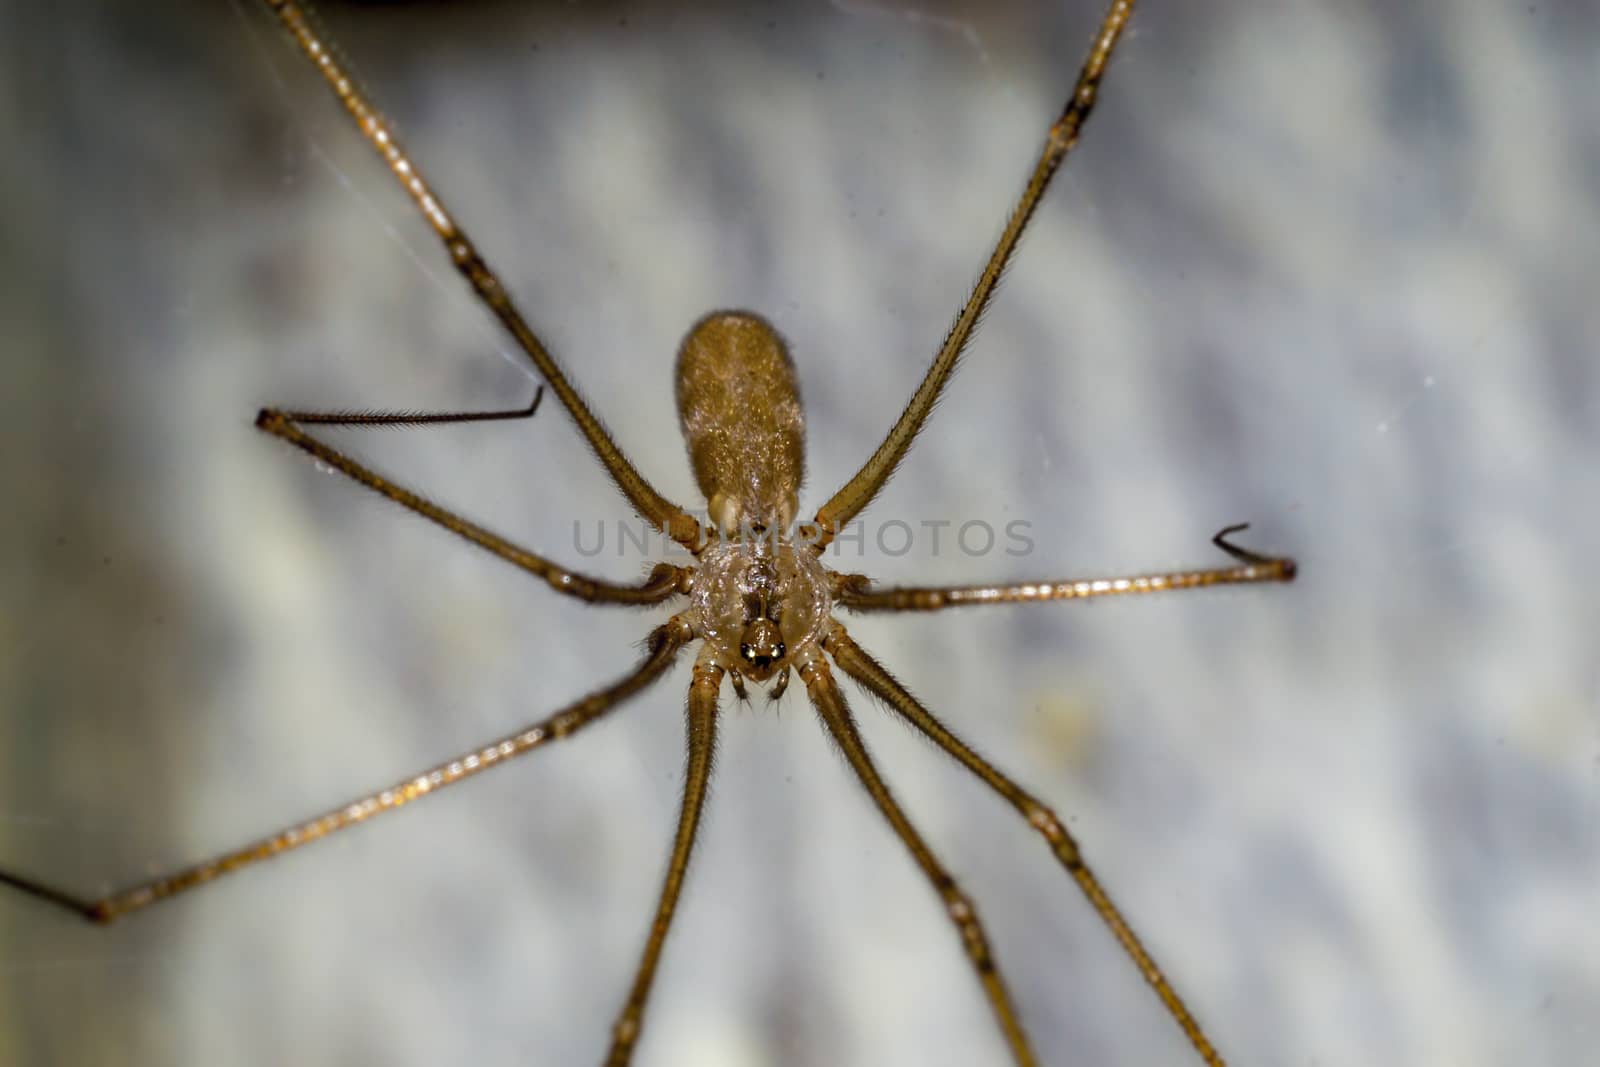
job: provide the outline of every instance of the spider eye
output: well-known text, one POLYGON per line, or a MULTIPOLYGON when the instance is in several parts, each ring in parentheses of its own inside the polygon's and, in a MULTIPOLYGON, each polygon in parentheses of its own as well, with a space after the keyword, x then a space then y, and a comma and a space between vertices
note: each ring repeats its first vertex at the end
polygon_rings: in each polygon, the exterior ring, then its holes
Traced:
POLYGON ((775 658, 782 658, 785 654, 786 650, 786 646, 781 640, 776 647, 776 654, 775 658))
POLYGON ((743 658, 747 660, 752 660, 754 657, 752 648, 747 642, 740 645, 740 653, 743 658))

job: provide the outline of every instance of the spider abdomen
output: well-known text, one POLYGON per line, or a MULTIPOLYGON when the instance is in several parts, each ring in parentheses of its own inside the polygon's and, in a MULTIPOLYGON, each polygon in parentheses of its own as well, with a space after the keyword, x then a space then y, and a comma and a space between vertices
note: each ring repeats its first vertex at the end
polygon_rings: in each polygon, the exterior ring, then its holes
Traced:
POLYGON ((748 312, 718 311, 703 317, 689 332, 680 348, 676 379, 677 407, 697 482, 708 503, 711 521, 728 537, 744 528, 777 529, 787 535, 798 509, 798 493, 804 474, 804 432, 803 413, 791 361, 784 343, 767 321, 748 312))

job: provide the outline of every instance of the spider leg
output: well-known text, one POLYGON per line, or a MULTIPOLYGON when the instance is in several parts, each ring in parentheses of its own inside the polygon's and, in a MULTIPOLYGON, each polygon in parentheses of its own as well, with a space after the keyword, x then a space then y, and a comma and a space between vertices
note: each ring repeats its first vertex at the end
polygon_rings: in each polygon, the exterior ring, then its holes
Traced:
POLYGON ((1237 523, 1226 527, 1216 533, 1211 540, 1215 546, 1234 558, 1242 562, 1266 565, 1276 563, 1287 564, 1288 574, 1285 580, 1293 579, 1295 569, 1294 561, 1275 559, 1241 547, 1231 541, 1230 535, 1249 529, 1250 523, 1237 523))
POLYGON ((814 548, 820 552, 850 520, 871 502, 895 470, 921 429, 972 336, 1027 225, 1061 163, 1076 144, 1083 125, 1094 106, 1106 67, 1132 12, 1133 0, 1114 0, 1107 9, 1073 91, 1062 112, 1048 132, 1041 154, 974 288, 959 313, 921 383, 888 434, 862 468, 821 507, 814 520, 821 530, 814 548))
POLYGON ((82 897, 0 870, 0 883, 99 923, 108 923, 160 901, 169 899, 250 865, 268 860, 431 795, 443 788, 503 764, 551 741, 563 740, 651 684, 663 674, 694 633, 685 617, 679 614, 651 633, 646 658, 631 673, 536 724, 401 780, 380 791, 353 800, 318 817, 294 825, 252 843, 174 873, 98 898, 82 897))
POLYGON ((1000 772, 941 723, 882 666, 852 640, 842 625, 834 624, 822 645, 842 670, 1009 802, 1047 841, 1053 854, 1075 881, 1206 1065, 1222 1067, 1223 1061, 1197 1020, 1111 899, 1083 857, 1079 845, 1055 813, 1000 772))
POLYGON ((298 428, 294 413, 268 408, 257 414, 256 427, 284 440, 369 489, 430 520, 462 538, 545 580, 555 591, 593 603, 636 605, 652 605, 684 591, 689 569, 659 563, 640 586, 623 586, 570 571, 489 531, 476 524, 391 481, 298 428))
POLYGON ((629 461, 512 302, 502 283, 449 213, 398 140, 392 128, 339 63, 333 50, 319 37, 305 11, 292 0, 263 0, 266 7, 283 25, 360 128, 363 136, 378 152, 446 248, 454 264, 482 302, 494 313, 561 401, 620 490, 640 515, 686 547, 695 548, 702 537, 699 523, 679 506, 662 497, 629 461))
POLYGON ((1222 585, 1293 581, 1298 567, 1293 559, 1267 556, 1237 547, 1225 535, 1247 528, 1245 523, 1220 531, 1212 542, 1239 561, 1235 566, 1122 576, 1043 581, 1003 585, 874 588, 864 575, 840 575, 834 584, 836 600, 841 605, 855 611, 933 611, 962 606, 1078 599, 1199 589, 1222 585))
POLYGON ((656 913, 629 995, 613 1029, 613 1039, 606 1061, 607 1067, 625 1067, 641 1034, 644 1011, 665 939, 668 934, 693 849, 714 762, 718 694, 724 670, 705 658, 696 663, 687 701, 687 750, 685 784, 678 826, 669 864, 659 898, 656 913))
POLYGON ((536 414, 546 390, 541 384, 536 390, 533 401, 525 407, 497 411, 440 413, 351 411, 329 412, 298 411, 279 409, 282 415, 297 425, 323 425, 357 427, 386 426, 413 426, 527 419, 536 414))
POLYGON ((907 817, 874 766, 844 698, 823 658, 816 657, 798 669, 819 717, 884 817, 907 847, 942 900, 988 998, 1017 1067, 1031 1067, 1037 1063, 1004 982, 973 903, 957 885, 907 817))

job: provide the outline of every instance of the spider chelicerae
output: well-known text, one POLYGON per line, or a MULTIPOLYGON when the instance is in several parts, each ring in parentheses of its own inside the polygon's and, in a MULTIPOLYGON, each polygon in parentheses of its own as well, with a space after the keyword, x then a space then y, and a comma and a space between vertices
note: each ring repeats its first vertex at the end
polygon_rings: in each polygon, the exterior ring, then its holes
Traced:
POLYGON ((577 731, 654 681, 691 645, 698 649, 688 701, 688 760, 683 808, 668 873, 644 953, 613 1032, 608 1062, 626 1063, 640 1035, 646 1002, 689 860, 710 774, 723 680, 742 699, 753 682, 779 693, 793 680, 803 687, 826 729, 945 905, 1017 1063, 1035 1060, 975 907, 923 840, 874 768, 834 676, 848 674, 1008 801, 1039 834, 1133 959, 1203 1059, 1221 1062, 1210 1041, 1100 886, 1059 817, 960 741, 851 638, 834 611, 928 611, 963 605, 1069 599, 1290 579, 1293 563, 1237 548, 1222 531, 1215 543, 1235 558, 1230 566, 1126 577, 953 588, 878 588, 863 576, 836 572, 821 564, 821 551, 873 500, 904 456, 944 388, 1053 173, 1076 143, 1133 4, 1113 3, 1104 18, 1084 68, 995 249, 920 387, 866 465, 807 520, 799 508, 805 429, 789 356, 779 336, 760 315, 739 311, 713 312, 692 328, 678 355, 678 405, 697 481, 706 498, 709 525, 659 494, 623 455, 513 306, 498 280, 395 140, 393 132, 342 70, 296 4, 265 0, 408 190, 455 265, 523 349, 636 512, 694 555, 692 566, 660 565, 641 585, 622 586, 579 574, 514 544, 373 472, 314 436, 316 425, 383 425, 460 422, 532 416, 542 392, 526 407, 501 412, 388 415, 264 409, 256 424, 334 469, 531 573, 564 594, 600 604, 679 604, 680 610, 650 633, 645 659, 632 672, 537 724, 214 860, 98 900, 85 900, 9 873, 6 883, 104 923, 410 802, 577 731))

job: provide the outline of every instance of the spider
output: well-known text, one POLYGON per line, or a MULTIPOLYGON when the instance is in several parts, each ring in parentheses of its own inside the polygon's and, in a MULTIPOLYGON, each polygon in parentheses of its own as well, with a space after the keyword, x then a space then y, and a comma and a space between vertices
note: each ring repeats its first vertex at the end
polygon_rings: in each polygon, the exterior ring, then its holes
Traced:
POLYGON ((1081 74, 996 247, 920 387, 873 456, 804 523, 797 498, 804 468, 804 426, 791 358, 775 330, 760 316, 744 311, 712 312, 691 329, 678 355, 678 404, 694 473, 707 502, 709 525, 660 495, 621 452, 514 307, 497 278, 399 145, 391 129, 339 66, 295 2, 264 0, 405 186, 458 270, 522 348, 635 511, 695 557, 689 567, 662 563, 640 585, 624 586, 581 575, 510 542, 375 473, 315 436, 312 427, 447 423, 528 417, 538 410, 542 389, 525 408, 486 413, 360 414, 264 409, 256 425, 365 486, 542 579, 556 591, 601 605, 655 605, 686 597, 683 608, 651 632, 643 661, 632 671, 578 702, 529 727, 231 853, 101 899, 86 900, 10 873, 4 883, 103 923, 406 804, 580 730, 656 680, 691 645, 699 644, 688 699, 688 759, 683 804, 667 876, 639 966, 612 1033, 607 1063, 626 1063, 640 1037, 647 1000, 689 862, 710 775, 723 681, 743 700, 753 682, 780 694, 792 681, 803 687, 823 726, 941 899, 1016 1063, 1036 1061, 976 907, 929 848, 884 782, 862 741, 834 672, 845 672, 1016 808, 1087 897, 1205 1062, 1221 1062, 1208 1037, 1111 901, 1058 816, 961 742, 854 640, 833 611, 929 611, 967 605, 1095 597, 1292 579, 1294 563, 1244 550, 1221 531, 1214 542, 1234 559, 1231 566, 1125 577, 952 588, 879 588, 862 575, 837 572, 822 564, 822 552, 870 503, 907 453, 965 349, 1034 210, 1092 110, 1106 67, 1131 14, 1132 2, 1113 3, 1106 12, 1081 74))

